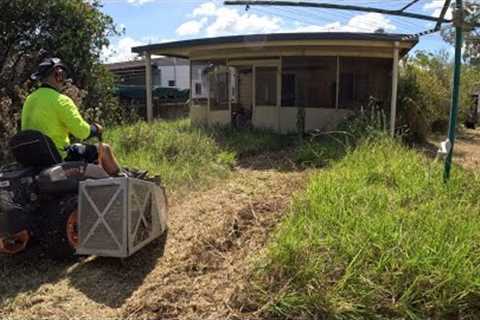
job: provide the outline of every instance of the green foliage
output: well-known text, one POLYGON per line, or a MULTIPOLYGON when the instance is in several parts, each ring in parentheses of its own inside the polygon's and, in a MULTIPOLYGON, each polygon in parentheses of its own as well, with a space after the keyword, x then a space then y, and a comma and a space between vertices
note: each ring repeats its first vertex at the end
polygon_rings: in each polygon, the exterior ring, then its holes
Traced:
POLYGON ((324 136, 311 138, 298 146, 295 151, 295 162, 305 167, 324 167, 334 163, 334 161, 344 156, 349 147, 347 143, 348 139, 344 134, 340 133, 341 134, 331 134, 324 136))
MULTIPOLYGON (((464 1, 463 5, 464 7, 464 18, 465 22, 464 27, 464 36, 463 57, 465 62, 474 65, 480 65, 480 47, 478 39, 480 32, 478 28, 475 28, 475 24, 480 24, 480 3, 477 1, 464 1)), ((442 31, 442 38, 453 45, 455 42, 455 28, 447 28, 442 31)), ((455 11, 455 1, 452 1, 451 8, 455 11)))
POLYGON ((44 0, 40 1, 20 0, 13 1, 1 1, 0 9, 0 100, 9 101, 8 115, 0 117, 0 128, 8 127, 9 131, 4 136, 0 137, 0 148, 5 149, 6 139, 17 131, 17 122, 13 123, 13 119, 17 118, 25 97, 33 90, 35 85, 28 80, 30 75, 35 69, 39 62, 38 53, 40 49, 46 50, 52 55, 62 58, 71 70, 71 75, 77 85, 85 90, 83 102, 79 107, 84 111, 95 108, 102 111, 102 122, 109 123, 117 119, 111 117, 118 106, 112 95, 112 79, 99 61, 101 51, 103 47, 109 44, 108 36, 118 34, 111 18, 100 11, 100 1, 68 0, 44 0))
POLYGON ((193 189, 197 188, 196 184, 206 183, 211 179, 226 175, 233 164, 233 157, 224 153, 213 138, 200 129, 191 127, 187 120, 172 122, 158 122, 151 124, 141 122, 131 125, 116 128, 107 132, 106 138, 112 145, 118 158, 123 166, 145 169, 151 173, 160 175, 165 184, 169 187, 187 186, 193 189))
POLYGON ((399 94, 399 111, 401 119, 416 134, 418 139, 424 140, 430 128, 435 121, 447 119, 449 114, 450 100, 450 90, 451 68, 448 55, 443 52, 437 54, 433 54, 424 52, 420 52, 412 59, 406 61, 400 71, 399 94))
POLYGON ((260 152, 267 152, 280 150, 292 146, 295 142, 295 138, 291 136, 277 134, 269 130, 259 129, 240 129, 229 127, 218 126, 218 127, 203 128, 204 131, 210 134, 228 150, 236 153, 240 157, 258 154, 260 152))
POLYGON ((371 98, 366 108, 346 119, 337 126, 338 130, 345 133, 345 140, 347 144, 351 143, 355 143, 355 140, 384 134, 387 130, 389 125, 386 115, 382 108, 377 102, 376 100, 371 98))
POLYGON ((336 130, 331 132, 312 132, 307 140, 305 140, 296 147, 295 151, 296 162, 305 167, 323 167, 334 163, 366 139, 383 138, 387 132, 389 127, 386 115, 382 108, 375 99, 371 98, 365 108, 344 120, 338 125, 336 130))
MULTIPOLYGON (((399 93, 399 103, 398 107, 400 122, 408 126, 417 140, 425 140, 431 129, 445 133, 449 116, 451 101, 452 62, 451 57, 447 52, 443 51, 436 53, 431 53, 419 50, 415 56, 404 61, 400 70, 399 93)), ((471 64, 462 65, 461 85, 461 101, 459 111, 459 124, 466 119, 472 105, 471 95, 474 88, 478 88, 480 84, 480 78, 479 67, 471 64)))
POLYGON ((428 161, 414 151, 409 150, 387 138, 368 141, 331 168, 320 171, 313 177, 305 193, 297 196, 290 215, 281 225, 269 247, 266 255, 259 265, 257 283, 261 289, 256 298, 269 303, 268 311, 275 316, 292 319, 418 319, 475 318, 479 311, 480 284, 480 253, 478 243, 480 236, 480 223, 477 218, 480 207, 480 178, 458 168, 455 177, 447 184, 443 184, 441 164, 428 161))

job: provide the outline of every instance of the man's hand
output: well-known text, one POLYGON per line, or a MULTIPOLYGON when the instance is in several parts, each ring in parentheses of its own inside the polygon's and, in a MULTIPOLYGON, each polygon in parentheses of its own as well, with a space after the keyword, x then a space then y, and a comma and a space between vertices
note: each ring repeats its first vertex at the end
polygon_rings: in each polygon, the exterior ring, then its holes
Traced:
POLYGON ((100 139, 102 138, 103 130, 104 130, 102 126, 97 123, 92 123, 91 126, 91 132, 90 137, 98 137, 100 139))
POLYGON ((97 123, 93 123, 94 126, 96 127, 97 135, 99 135, 103 134, 104 129, 101 125, 97 123))

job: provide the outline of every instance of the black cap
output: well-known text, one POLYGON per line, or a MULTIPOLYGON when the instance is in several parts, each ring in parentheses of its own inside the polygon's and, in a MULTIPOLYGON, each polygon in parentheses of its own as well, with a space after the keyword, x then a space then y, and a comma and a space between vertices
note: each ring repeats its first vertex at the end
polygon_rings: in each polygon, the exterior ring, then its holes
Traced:
POLYGON ((39 65, 36 72, 35 72, 29 77, 33 80, 40 80, 44 78, 50 74, 56 67, 60 67, 64 69, 65 71, 69 71, 65 64, 64 65, 60 58, 48 58, 44 60, 39 64, 39 65))

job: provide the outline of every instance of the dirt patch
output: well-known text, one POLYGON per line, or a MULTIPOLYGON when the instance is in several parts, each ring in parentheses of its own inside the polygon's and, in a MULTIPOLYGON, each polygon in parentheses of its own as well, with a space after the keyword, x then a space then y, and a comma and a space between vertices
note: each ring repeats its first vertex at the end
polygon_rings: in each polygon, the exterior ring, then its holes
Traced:
POLYGON ((241 169, 234 179, 225 184, 193 198, 174 208, 172 215, 172 228, 177 230, 177 238, 169 244, 167 250, 170 260, 165 260, 147 277, 146 282, 152 284, 137 291, 124 308, 122 316, 143 319, 227 319, 236 312, 229 306, 230 296, 237 291, 249 266, 249 258, 262 249, 273 227, 290 202, 292 193, 298 190, 304 182, 305 174, 301 172, 285 173, 274 171, 261 171, 241 169))
POLYGON ((91 258, 75 263, 55 263, 31 251, 28 255, 11 258, 0 257, 0 318, 17 319, 181 319, 234 319, 237 312, 231 305, 231 296, 241 291, 251 260, 264 246, 273 229, 287 209, 293 193, 300 190, 307 182, 308 172, 297 170, 285 154, 276 155, 271 154, 243 160, 232 176, 208 191, 192 193, 178 198, 172 198, 170 211, 169 236, 164 257, 156 243, 125 261, 115 259, 91 258))
MULTIPOLYGON (((476 169, 480 168, 480 129, 476 130, 466 129, 462 129, 460 133, 457 136, 455 144, 454 151, 453 161, 467 169, 476 169)), ((435 136, 430 139, 431 141, 431 153, 434 154, 438 148, 440 144, 440 142, 446 139, 446 136, 435 136)))

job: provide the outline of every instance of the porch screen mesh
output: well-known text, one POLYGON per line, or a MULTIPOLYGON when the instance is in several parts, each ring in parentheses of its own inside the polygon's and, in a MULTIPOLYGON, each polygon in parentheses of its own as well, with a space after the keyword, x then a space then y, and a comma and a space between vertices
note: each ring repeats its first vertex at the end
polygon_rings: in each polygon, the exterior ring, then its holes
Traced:
POLYGON ((337 57, 284 57, 282 61, 282 106, 287 107, 297 107, 302 106, 308 108, 335 108, 336 104, 336 93, 337 61, 337 57))
POLYGON ((256 106, 277 106, 277 67, 256 67, 256 106))

